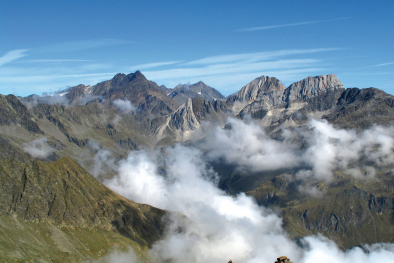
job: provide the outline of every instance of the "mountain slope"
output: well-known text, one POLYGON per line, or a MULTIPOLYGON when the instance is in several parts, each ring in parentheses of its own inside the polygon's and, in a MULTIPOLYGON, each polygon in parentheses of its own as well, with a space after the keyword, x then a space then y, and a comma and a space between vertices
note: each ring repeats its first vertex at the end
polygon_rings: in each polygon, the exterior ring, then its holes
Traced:
POLYGON ((178 141, 182 142, 191 138, 193 132, 201 128, 204 122, 210 123, 211 124, 223 126, 228 115, 228 109, 229 107, 226 101, 207 101, 200 97, 198 98, 188 99, 186 103, 181 106, 173 113, 168 117, 166 122, 158 129, 157 136, 161 141, 159 144, 165 141, 165 144, 172 144, 178 141))
POLYGON ((38 134, 44 133, 40 129, 36 121, 33 116, 28 110, 25 105, 18 100, 14 95, 9 95, 5 96, 0 94, 0 125, 3 126, 14 125, 18 125, 24 128, 28 131, 38 134))
POLYGON ((89 96, 88 93, 89 95, 92 91, 92 87, 90 86, 86 86, 82 84, 69 88, 68 90, 63 93, 67 93, 62 96, 64 96, 68 99, 68 103, 71 105, 76 105, 77 103, 82 104, 84 104, 92 100, 94 100, 94 98, 89 96), (83 101, 82 98, 85 98, 83 101))
POLYGON ((341 95, 336 105, 329 114, 322 117, 339 127, 346 128, 350 128, 363 129, 368 128, 376 124, 385 126, 394 123, 394 97, 378 89, 374 88, 361 89, 354 88, 345 90, 341 95))
POLYGON ((201 81, 191 85, 185 84, 181 85, 181 84, 177 86, 168 93, 168 96, 178 102, 180 105, 186 103, 189 98, 196 98, 200 97, 207 101, 224 100, 225 100, 225 98, 220 92, 213 88, 212 88, 201 81))
POLYGON ((292 181, 289 175, 282 174, 260 184, 246 193, 254 197, 260 205, 278 207, 283 212, 284 226, 293 237, 301 237, 320 233, 335 241, 341 248, 346 249, 364 244, 370 244, 382 242, 394 243, 394 220, 393 216, 394 206, 394 196, 392 174, 389 169, 382 169, 376 176, 376 181, 355 180, 340 171, 335 172, 335 181, 329 184, 317 182, 313 185, 324 191, 323 196, 311 196, 300 193, 297 188, 301 182, 292 181))
MULTIPOLYGON (((128 151, 138 149, 138 147, 155 147, 157 140, 154 133, 165 120, 164 116, 150 120, 140 115, 126 114, 98 103, 74 106, 60 105, 38 104, 30 110, 13 95, 2 96, 4 103, 0 103, 0 112, 8 112, 2 116, 3 125, 0 125, 0 143, 3 147, 0 153, 0 159, 14 157, 21 161, 25 161, 36 158, 40 160, 52 161, 65 156, 69 156, 78 160, 87 170, 92 171, 97 162, 93 157, 100 151, 107 151, 109 158, 115 161, 127 157, 128 151), (40 156, 33 154, 44 145, 53 153, 47 156, 43 150, 40 156), (25 149, 27 145, 37 140, 41 140, 41 143, 33 147, 33 152, 28 153, 25 149)), ((104 165, 97 176, 102 179, 113 176, 111 168, 104 165)))
POLYGON ((144 115, 148 115, 157 116, 170 114, 172 112, 178 107, 177 103, 166 95, 163 91, 156 83, 147 80, 143 74, 139 71, 127 75, 123 74, 118 74, 113 77, 113 79, 96 84, 93 88, 92 94, 95 96, 99 96, 106 100, 105 105, 109 105, 113 101, 117 99, 125 100, 124 99, 129 100, 132 104, 140 109, 144 115))
MULTIPOLYGON (((25 226, 29 229, 36 223, 38 228, 52 229, 52 236, 57 234, 65 240, 54 247, 56 253, 62 252, 75 258, 96 257, 104 251, 108 251, 112 246, 111 242, 106 242, 105 248, 98 247, 95 240, 86 241, 81 247, 69 243, 77 243, 80 238, 66 233, 76 228, 85 233, 97 231, 103 235, 107 232, 113 243, 118 238, 124 247, 131 245, 141 251, 146 250, 151 244, 162 236, 165 227, 161 218, 165 215, 165 211, 147 205, 137 204, 118 195, 107 188, 88 173, 71 158, 66 157, 51 163, 36 161, 22 163, 14 159, 10 159, 0 162, 0 180, 1 184, 0 199, 0 220, 5 222, 0 226, 4 233, 7 229, 7 222, 23 219, 25 223, 21 228, 25 226), (94 250, 86 249, 90 247, 94 250)), ((30 252, 14 246, 7 246, 6 239, 4 235, 0 240, 1 251, 7 251, 6 255, 19 255, 21 259, 35 258, 30 252)), ((35 247, 34 252, 41 254, 47 250, 44 248, 35 247)), ((46 240, 45 233, 39 233, 36 238, 46 240)), ((26 246, 36 246, 40 241, 36 241, 26 246)), ((53 257, 57 254, 50 253, 53 257)), ((56 256, 61 258, 61 253, 56 256)))

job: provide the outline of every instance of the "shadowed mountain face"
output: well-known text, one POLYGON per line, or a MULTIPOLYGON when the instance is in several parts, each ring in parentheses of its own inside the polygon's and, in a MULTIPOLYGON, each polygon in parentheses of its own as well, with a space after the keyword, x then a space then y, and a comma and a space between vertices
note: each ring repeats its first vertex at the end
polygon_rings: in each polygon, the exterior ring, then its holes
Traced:
POLYGON ((168 92, 168 97, 173 99, 181 105, 182 104, 186 103, 189 98, 198 98, 200 97, 207 101, 225 100, 225 97, 219 92, 215 89, 207 85, 200 81, 192 85, 186 84, 176 86, 176 87, 168 92))
POLYGON ((25 105, 20 102, 15 96, 11 95, 5 96, 0 94, 0 125, 5 126, 19 125, 26 129, 27 131, 32 132, 38 134, 43 134, 33 116, 27 109, 25 105))
POLYGON ((140 109, 142 114, 147 115, 157 116, 170 114, 172 112, 178 107, 178 103, 168 97, 156 83, 147 80, 143 74, 139 71, 128 75, 122 74, 117 74, 113 79, 96 84, 93 88, 92 94, 95 96, 99 96, 103 99, 105 99, 104 105, 108 105, 113 101, 118 99, 122 100, 126 99, 139 109, 140 109))
POLYGON ((359 130, 371 127, 375 124, 383 125, 385 126, 393 123, 394 115, 394 97, 376 88, 361 89, 353 88, 351 89, 346 89, 339 98, 335 106, 327 115, 322 117, 339 127, 350 128, 355 128, 359 130))

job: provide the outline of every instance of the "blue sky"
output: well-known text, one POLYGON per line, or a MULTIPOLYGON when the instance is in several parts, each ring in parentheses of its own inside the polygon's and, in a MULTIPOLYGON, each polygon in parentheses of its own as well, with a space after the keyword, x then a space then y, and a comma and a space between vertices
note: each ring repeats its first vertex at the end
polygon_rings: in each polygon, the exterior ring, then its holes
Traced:
POLYGON ((167 87, 173 87, 180 83, 194 83, 201 80, 225 94, 230 95, 255 78, 264 75, 278 77, 286 86, 305 77, 334 73, 346 87, 376 87, 394 95, 394 15, 394 0, 380 1, 289 1, 285 0, 269 1, 186 1, 52 1, 7 1, 0 1, 0 93, 24 96, 34 93, 52 92, 79 84, 93 85, 107 79, 120 72, 128 74, 139 69, 147 78, 167 87))

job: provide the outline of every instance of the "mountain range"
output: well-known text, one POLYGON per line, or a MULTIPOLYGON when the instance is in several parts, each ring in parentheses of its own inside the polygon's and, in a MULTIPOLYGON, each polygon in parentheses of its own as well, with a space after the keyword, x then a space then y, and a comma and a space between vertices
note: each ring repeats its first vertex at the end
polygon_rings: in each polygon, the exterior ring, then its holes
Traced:
MULTIPOLYGON (((129 152, 141 149, 158 149, 180 143, 184 145, 204 143, 210 124, 230 131, 229 117, 246 121, 251 120, 263 128, 269 138, 280 141, 284 130, 306 129, 311 119, 322 119, 336 128, 360 132, 378 125, 388 127, 394 123, 394 96, 375 88, 345 88, 334 74, 305 78, 286 87, 277 78, 265 76, 258 77, 227 98, 214 89, 201 82, 168 88, 148 80, 138 71, 127 75, 118 73, 111 79, 92 86, 79 85, 50 95, 21 97, 0 95, 0 177, 2 189, 0 195, 0 230, 5 234, 0 237, 0 256, 3 260, 28 260, 42 257, 46 260, 71 261, 101 257, 115 244, 123 248, 130 246, 143 253, 165 234, 165 218, 168 212, 128 200, 105 187, 101 182, 114 176, 116 172, 109 163, 126 158, 129 152)), ((321 233, 334 240, 343 249, 379 242, 394 242, 394 185, 392 179, 392 167, 376 168, 376 179, 372 182, 355 180, 340 169, 335 170, 333 182, 314 182, 314 186, 325 190, 323 198, 296 191, 306 183, 295 179, 296 168, 273 171, 254 171, 238 169, 235 165, 218 160, 211 163, 219 177, 219 187, 233 196, 242 192, 254 197, 259 205, 279 209, 283 216, 284 227, 294 239, 313 234, 321 233)), ((295 139, 302 146, 302 139, 295 139)))

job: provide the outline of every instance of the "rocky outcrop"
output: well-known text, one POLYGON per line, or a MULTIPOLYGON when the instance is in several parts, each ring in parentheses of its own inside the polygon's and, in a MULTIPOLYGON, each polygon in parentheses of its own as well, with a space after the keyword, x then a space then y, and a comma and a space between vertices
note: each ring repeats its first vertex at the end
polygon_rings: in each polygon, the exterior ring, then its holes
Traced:
POLYGON ((13 95, 9 95, 5 96, 0 94, 0 126, 4 126, 19 125, 28 131, 38 134, 43 134, 43 131, 39 127, 36 121, 33 116, 28 110, 26 106, 18 100, 18 98, 13 95))
MULTIPOLYGON (((241 118, 250 113, 252 118, 260 120, 262 125, 272 132, 276 131, 282 128, 287 128, 304 125, 312 118, 319 119, 323 118, 340 128, 351 128, 362 129, 369 128, 375 124, 387 126, 394 123, 394 97, 378 89, 374 88, 361 89, 355 88, 344 89, 343 85, 334 74, 322 76, 309 77, 301 81, 291 84, 287 89, 280 91, 274 91, 259 97, 244 107, 238 114, 241 118)), ((241 103, 236 101, 234 105, 241 103)))
POLYGON ((86 86, 82 84, 81 84, 74 87, 72 87, 60 94, 64 96, 68 99, 69 105, 84 104, 85 104, 95 99, 95 98, 91 96, 86 96, 92 92, 92 87, 90 86, 86 86))
POLYGON ((290 261, 290 259, 285 256, 280 256, 282 257, 278 257, 277 260, 277 261, 274 262, 276 263, 292 263, 294 262, 290 261))
POLYGON ((255 79, 242 88, 238 93, 229 96, 228 100, 233 102, 238 101, 242 102, 246 101, 247 102, 251 102, 261 98, 263 96, 276 91, 283 91, 286 87, 277 79, 273 77, 263 76, 255 79))
POLYGON ((225 119, 226 119, 229 106, 225 101, 207 101, 200 97, 198 98, 188 99, 187 102, 180 107, 167 118, 167 122, 161 126, 158 133, 158 137, 161 139, 167 136, 174 136, 181 141, 187 140, 194 131, 198 130, 203 122, 209 122, 224 125, 225 119))
POLYGON ((354 128, 360 130, 371 127, 375 124, 386 126, 394 123, 394 98, 393 96, 375 88, 367 88, 365 89, 351 88, 345 90, 341 95, 332 109, 328 114, 322 117, 335 125, 342 128, 354 128))
POLYGON ((336 106, 336 102, 344 91, 343 84, 339 81, 335 75, 332 74, 324 76, 309 77, 301 81, 292 84, 287 88, 283 90, 273 91, 268 94, 262 95, 244 107, 239 113, 240 117, 250 114, 253 118, 261 120, 261 124, 270 130, 275 131, 281 128, 287 128, 297 126, 304 125, 308 122, 310 117, 319 119, 330 110, 336 106))
MULTIPOLYGON (((264 94, 256 99, 254 99, 252 103, 244 108, 241 114, 245 115, 258 109, 268 109, 266 110, 281 108, 289 108, 298 103, 302 103, 303 108, 316 97, 323 97, 327 94, 339 90, 340 95, 344 90, 342 83, 332 74, 331 75, 323 76, 309 77, 301 81, 291 84, 288 88, 281 90, 272 92, 268 94, 264 94)), ((333 101, 332 97, 329 101, 333 101)))
POLYGON ((287 98, 286 100, 287 102, 296 101, 306 101, 314 97, 319 96, 326 93, 330 91, 334 91, 338 89, 344 89, 344 86, 334 74, 324 75, 313 77, 308 77, 298 82, 291 84, 288 88, 285 93, 287 98))
POLYGON ((173 99, 180 104, 182 104, 186 103, 189 98, 198 98, 200 97, 208 101, 225 100, 225 98, 220 92, 213 88, 212 88, 201 81, 191 85, 187 84, 181 84, 177 86, 168 93, 168 96, 173 99))
POLYGON ((169 126, 174 129, 180 131, 184 132, 185 131, 191 131, 197 129, 200 125, 200 123, 196 117, 193 110, 193 103, 192 99, 189 98, 187 102, 183 105, 173 114, 169 117, 169 126))
POLYGON ((176 133, 188 132, 198 128, 197 121, 200 125, 202 121, 221 122, 225 119, 226 113, 232 111, 233 115, 243 118, 247 115, 260 121, 261 126, 265 127, 268 132, 273 133, 285 128, 290 128, 307 125, 311 118, 319 119, 324 118, 342 128, 357 128, 361 129, 370 127, 375 123, 383 125, 394 123, 394 97, 376 89, 344 89, 343 85, 334 74, 311 77, 308 77, 285 88, 278 79, 264 76, 257 78, 245 86, 237 93, 230 96, 225 102, 219 101, 213 102, 198 98, 192 99, 193 116, 187 117, 183 108, 173 115, 170 127, 176 133))
MULTIPOLYGON (((272 93, 276 92, 280 95, 283 90, 285 90, 285 86, 277 79, 273 77, 262 76, 255 79, 251 82, 245 86, 241 88, 239 92, 229 96, 227 99, 228 102, 234 103, 232 110, 233 110, 234 114, 238 114, 244 107, 255 101, 260 100, 265 96, 272 93)), ((272 96, 277 98, 277 95, 272 96)))

